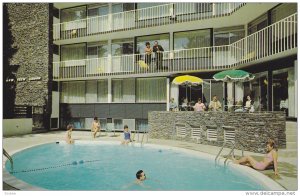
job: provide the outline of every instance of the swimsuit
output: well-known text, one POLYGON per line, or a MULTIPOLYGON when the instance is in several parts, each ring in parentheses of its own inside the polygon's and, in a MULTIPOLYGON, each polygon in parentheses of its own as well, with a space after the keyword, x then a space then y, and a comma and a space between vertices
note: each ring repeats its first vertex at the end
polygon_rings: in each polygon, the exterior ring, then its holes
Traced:
POLYGON ((126 140, 130 140, 130 133, 128 132, 124 132, 124 139, 126 140))
MULTIPOLYGON (((268 166, 263 162, 257 162, 255 165, 255 169, 262 170, 263 170, 268 166)), ((270 151, 266 156, 265 158, 269 160, 269 163, 273 162, 273 157, 270 151)))

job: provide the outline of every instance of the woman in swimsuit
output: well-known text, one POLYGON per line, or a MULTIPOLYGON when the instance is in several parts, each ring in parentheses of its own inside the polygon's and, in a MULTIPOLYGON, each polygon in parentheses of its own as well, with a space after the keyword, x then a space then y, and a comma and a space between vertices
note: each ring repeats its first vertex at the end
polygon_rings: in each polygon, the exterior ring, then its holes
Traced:
POLYGON ((278 175, 278 164, 277 160, 278 156, 277 151, 274 147, 275 143, 274 140, 270 139, 269 139, 267 143, 267 152, 268 152, 264 158, 263 161, 258 161, 254 159, 254 158, 250 156, 242 157, 241 159, 237 160, 233 157, 233 159, 234 163, 251 166, 252 167, 257 170, 264 170, 269 166, 274 164, 274 171, 275 175, 278 175))

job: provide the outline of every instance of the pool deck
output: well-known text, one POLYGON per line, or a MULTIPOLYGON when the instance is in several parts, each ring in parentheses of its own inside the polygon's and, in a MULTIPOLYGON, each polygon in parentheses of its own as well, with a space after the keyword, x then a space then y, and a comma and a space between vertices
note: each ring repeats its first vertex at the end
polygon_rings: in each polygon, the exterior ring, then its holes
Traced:
MULTIPOLYGON (((3 147, 10 155, 22 149, 40 144, 64 140, 65 136, 65 131, 50 131, 52 132, 30 134, 26 135, 9 137, 3 138, 3 147)), ((262 171, 263 174, 274 180, 284 188, 289 191, 298 191, 298 161, 297 156, 281 157, 280 154, 285 152, 279 149, 279 159, 278 157, 279 165, 279 176, 275 176, 273 170, 262 171)), ((163 145, 183 148, 207 153, 209 154, 216 155, 219 151, 221 147, 198 144, 186 142, 177 140, 164 140, 148 138, 148 142, 145 136, 144 138, 144 142, 147 143, 163 145)), ((99 136, 94 139, 89 131, 73 131, 72 136, 76 143, 76 140, 95 141, 122 141, 122 134, 118 133, 116 137, 112 137, 113 133, 103 134, 99 136)), ((262 158, 265 154, 262 154, 245 151, 244 154, 253 156, 258 159, 262 158)), ((142 134, 135 134, 135 145, 139 145, 142 138, 142 134)), ((11 190, 14 188, 4 185, 3 190, 11 190)), ((242 151, 239 150, 235 151, 236 156, 241 155, 241 152, 242 151)), ((229 151, 229 149, 225 149, 223 154, 226 155, 229 151)), ((4 173, 3 178, 4 182, 6 177, 4 173)), ((13 183, 9 185, 14 186, 13 183)))

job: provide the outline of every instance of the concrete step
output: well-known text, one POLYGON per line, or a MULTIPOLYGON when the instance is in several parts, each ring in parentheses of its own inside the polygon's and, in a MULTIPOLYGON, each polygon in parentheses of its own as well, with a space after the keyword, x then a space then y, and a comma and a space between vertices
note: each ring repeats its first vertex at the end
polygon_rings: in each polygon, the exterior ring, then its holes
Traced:
POLYGON ((278 152, 278 156, 283 157, 290 157, 294 158, 296 157, 297 159, 298 152, 297 150, 283 149, 279 149, 278 152))
POLYGON ((297 142, 291 142, 287 141, 286 144, 286 149, 297 150, 298 146, 297 148, 297 142))
POLYGON ((286 129, 286 134, 298 134, 298 130, 296 129, 286 129))

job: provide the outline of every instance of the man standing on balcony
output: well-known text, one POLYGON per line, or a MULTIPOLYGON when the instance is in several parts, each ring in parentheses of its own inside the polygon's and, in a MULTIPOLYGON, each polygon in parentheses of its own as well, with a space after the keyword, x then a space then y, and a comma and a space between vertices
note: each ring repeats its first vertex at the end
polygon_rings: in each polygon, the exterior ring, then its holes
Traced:
POLYGON ((162 69, 163 69, 162 60, 163 62, 163 52, 164 50, 162 46, 158 44, 158 41, 155 41, 154 44, 153 48, 153 52, 155 53, 156 66, 157 70, 162 69))

